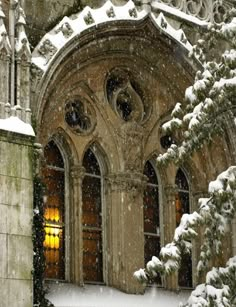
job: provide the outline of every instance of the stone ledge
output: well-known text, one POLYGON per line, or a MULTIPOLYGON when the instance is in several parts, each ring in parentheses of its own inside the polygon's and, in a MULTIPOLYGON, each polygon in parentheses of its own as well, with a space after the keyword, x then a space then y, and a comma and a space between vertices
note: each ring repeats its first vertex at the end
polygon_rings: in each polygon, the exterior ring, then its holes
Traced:
POLYGON ((33 146, 34 144, 35 137, 30 135, 22 134, 15 132, 4 130, 0 129, 0 142, 4 142, 13 143, 21 145, 29 146, 33 146))

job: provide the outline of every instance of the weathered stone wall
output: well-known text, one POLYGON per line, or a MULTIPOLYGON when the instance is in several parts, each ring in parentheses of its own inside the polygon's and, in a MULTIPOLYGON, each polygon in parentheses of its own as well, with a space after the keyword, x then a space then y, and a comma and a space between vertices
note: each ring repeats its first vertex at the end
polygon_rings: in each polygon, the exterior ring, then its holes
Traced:
POLYGON ((0 168, 0 186, 1 188, 0 197, 0 285, 1 293, 0 297, 1 301, 1 307, 17 306, 18 307, 32 307, 32 264, 33 260, 32 233, 32 217, 33 195, 32 168, 32 140, 28 137, 4 131, 0 131, 0 157, 1 161, 0 168))

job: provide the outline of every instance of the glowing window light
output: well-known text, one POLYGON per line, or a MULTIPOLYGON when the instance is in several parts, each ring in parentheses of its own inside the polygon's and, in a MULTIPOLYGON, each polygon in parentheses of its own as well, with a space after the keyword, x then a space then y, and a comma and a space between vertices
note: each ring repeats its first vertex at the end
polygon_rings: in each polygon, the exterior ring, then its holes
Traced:
POLYGON ((65 271, 64 254, 65 250, 64 241, 64 234, 65 230, 64 221, 64 189, 65 185, 64 178, 65 175, 64 170, 64 162, 60 151, 54 141, 50 141, 44 148, 44 154, 46 162, 45 168, 43 166, 42 173, 46 188, 46 194, 44 202, 45 204, 44 208, 45 230, 44 250, 46 267, 45 272, 45 278, 61 279, 65 279, 65 271))
POLYGON ((53 207, 47 207, 45 210, 45 212, 44 216, 46 220, 50 221, 59 222, 60 219, 59 208, 53 207))
POLYGON ((51 249, 59 249, 60 247, 60 235, 62 231, 61 226, 51 224, 47 224, 45 227, 45 234, 46 232, 44 243, 44 247, 51 249))

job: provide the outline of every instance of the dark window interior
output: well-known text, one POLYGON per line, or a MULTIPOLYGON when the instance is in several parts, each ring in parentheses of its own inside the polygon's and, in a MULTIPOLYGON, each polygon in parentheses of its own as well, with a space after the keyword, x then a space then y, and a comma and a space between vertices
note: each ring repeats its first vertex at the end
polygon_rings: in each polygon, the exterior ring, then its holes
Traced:
POLYGON ((83 214, 82 215, 83 237, 83 274, 85 282, 103 282, 103 261, 102 238, 102 220, 101 183, 100 170, 98 162, 95 155, 92 150, 88 149, 84 156, 83 165, 85 168, 86 174, 83 180, 82 187, 82 200, 83 204, 82 207, 83 214))
MULTIPOLYGON (((186 213, 190 213, 189 196, 189 187, 186 176, 185 175, 181 169, 179 169, 176 176, 176 183, 178 190, 176 197, 175 205, 176 209, 176 226, 179 226, 182 215, 186 213)), ((180 287, 184 287, 191 288, 192 286, 192 259, 191 254, 183 253, 180 268, 178 274, 178 283, 180 287)))
MULTIPOLYGON (((148 182, 146 187, 144 191, 143 201, 144 215, 144 256, 145 264, 151 260, 152 256, 156 256, 159 257, 160 249, 160 235, 159 212, 159 203, 158 182, 156 174, 151 162, 147 161, 144 168, 144 175, 146 175, 148 182)), ((152 280, 161 285, 161 279, 159 275, 152 280)))

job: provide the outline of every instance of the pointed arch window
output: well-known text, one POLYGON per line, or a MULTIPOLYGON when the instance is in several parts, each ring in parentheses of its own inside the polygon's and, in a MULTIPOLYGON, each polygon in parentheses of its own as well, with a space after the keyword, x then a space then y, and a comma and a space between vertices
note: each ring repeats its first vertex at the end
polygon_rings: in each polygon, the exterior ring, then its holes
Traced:
POLYGON ((65 177, 64 162, 60 151, 54 141, 50 141, 44 149, 44 155, 46 162, 45 166, 42 171, 43 180, 46 187, 46 200, 44 209, 45 227, 45 236, 44 247, 46 263, 45 278, 61 279, 65 279, 65 244, 64 240, 65 226, 64 202, 65 188, 65 177))
MULTIPOLYGON (((182 215, 186 213, 190 213, 190 206, 189 185, 187 179, 184 173, 180 168, 177 172, 175 181, 178 191, 176 195, 175 203, 176 211, 176 225, 177 227, 180 223, 180 222, 182 215)), ((182 255, 182 259, 181 264, 178 275, 178 283, 180 287, 192 287, 192 259, 191 254, 186 254, 186 253, 182 255)))
MULTIPOLYGON (((143 202, 144 214, 144 257, 145 263, 151 260, 152 256, 159 255, 160 249, 160 229, 159 206, 159 202, 158 181, 157 176, 154 168, 151 162, 147 161, 144 168, 144 173, 148 180, 144 193, 143 202)), ((154 282, 158 282, 156 283, 161 283, 161 279, 159 275, 154 282)))
POLYGON ((91 149, 88 149, 84 156, 83 162, 83 166, 85 169, 85 176, 82 183, 82 219, 83 241, 83 274, 84 282, 103 282, 103 262, 102 229, 102 200, 101 193, 102 183, 102 179, 100 167, 97 159, 94 153, 91 149))

